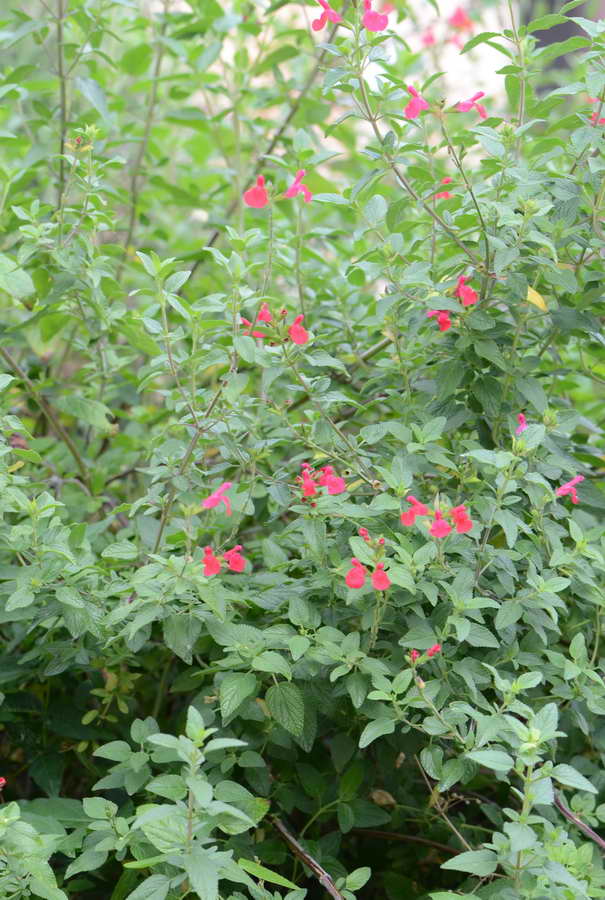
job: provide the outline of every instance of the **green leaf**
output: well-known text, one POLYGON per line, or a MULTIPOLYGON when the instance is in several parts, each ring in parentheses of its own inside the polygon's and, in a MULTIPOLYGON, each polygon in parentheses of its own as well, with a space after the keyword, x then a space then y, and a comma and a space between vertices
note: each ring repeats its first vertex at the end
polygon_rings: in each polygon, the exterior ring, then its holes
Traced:
POLYGON ((363 730, 359 739, 359 747, 364 748, 381 736, 394 733, 395 723, 394 719, 381 718, 373 721, 367 724, 363 730))
POLYGON ((480 877, 486 877, 496 871, 497 865, 497 856, 492 850, 478 850, 465 852, 458 854, 441 865, 441 869, 460 871, 480 877))
POLYGON ((103 432, 109 431, 113 426, 107 417, 112 416, 111 410, 104 404, 99 401, 75 395, 70 393, 56 398, 54 402, 55 406, 63 412, 76 418, 103 432))
POLYGON ((21 268, 8 256, 0 254, 0 291, 4 291, 17 300, 21 300, 31 295, 35 289, 33 282, 29 274, 21 268))
POLYGON ((221 680, 219 691, 219 696, 221 712, 223 719, 230 717, 239 707, 243 701, 256 692, 257 688, 257 679, 252 673, 229 673, 221 680))
POLYGON ((74 79, 76 89, 84 96, 99 113, 103 119, 107 120, 109 117, 109 112, 106 99, 105 94, 99 83, 92 78, 79 76, 74 79))
POLYGON ((598 791, 588 779, 571 766, 566 764, 559 764, 554 767, 551 774, 552 778, 561 784, 566 786, 596 794, 598 791))
POLYGON ((238 866, 248 873, 256 877, 261 880, 274 884, 291 889, 296 890, 297 886, 289 880, 267 868, 253 861, 240 857, 237 861, 238 866))
POLYGON ((507 773, 514 765, 514 760, 508 753, 497 750, 476 750, 466 754, 467 757, 480 765, 498 772, 507 773))
POLYGON ((276 685, 271 686, 266 693, 265 699, 269 712, 276 722, 293 735, 298 737, 302 736, 304 725, 304 704, 302 695, 296 684, 289 682, 281 682, 276 685))
MULTIPOLYGON (((164 900, 168 895, 171 880, 168 876, 159 874, 154 874, 144 880, 133 892, 129 894, 126 900, 164 900)), ((165 858, 163 856, 155 858, 158 862, 165 858)), ((127 862, 125 866, 130 865, 127 862)))

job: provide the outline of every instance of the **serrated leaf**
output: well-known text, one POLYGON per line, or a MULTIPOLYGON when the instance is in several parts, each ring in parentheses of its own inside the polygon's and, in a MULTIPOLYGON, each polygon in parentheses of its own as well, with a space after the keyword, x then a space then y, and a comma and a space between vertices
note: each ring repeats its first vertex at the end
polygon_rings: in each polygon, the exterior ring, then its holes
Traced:
POLYGON ((296 684, 289 682, 282 682, 270 687, 267 692, 265 698, 268 710, 277 723, 281 725, 285 730, 297 737, 302 736, 304 725, 304 703, 302 695, 296 684))
POLYGON ((224 720, 233 714, 245 699, 255 693, 257 686, 257 679, 252 673, 229 673, 221 682, 219 690, 219 697, 221 713, 224 720))

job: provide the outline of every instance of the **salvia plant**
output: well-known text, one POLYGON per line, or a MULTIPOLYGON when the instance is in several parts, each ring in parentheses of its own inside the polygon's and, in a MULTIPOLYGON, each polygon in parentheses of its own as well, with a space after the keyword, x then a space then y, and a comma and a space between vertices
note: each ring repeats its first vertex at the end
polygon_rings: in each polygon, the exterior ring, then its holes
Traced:
POLYGON ((605 26, 594 3, 524 4, 506 0, 459 6, 434 0, 188 0, 26 0, 0 9, 0 700, 0 898, 61 900, 299 900, 330 897, 342 900, 585 900, 605 897, 604 550, 604 392, 605 26))

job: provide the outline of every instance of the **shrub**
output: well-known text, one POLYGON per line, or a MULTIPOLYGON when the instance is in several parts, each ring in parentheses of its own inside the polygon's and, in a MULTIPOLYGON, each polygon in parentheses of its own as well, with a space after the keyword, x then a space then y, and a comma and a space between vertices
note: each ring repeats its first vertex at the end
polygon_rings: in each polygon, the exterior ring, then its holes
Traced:
POLYGON ((0 298, 2 314, 1 574, 3 807, 0 816, 2 897, 229 900, 314 897, 518 900, 605 897, 601 853, 605 691, 602 674, 603 532, 602 454, 605 23, 573 15, 578 0, 523 26, 509 2, 502 32, 487 31, 463 9, 440 21, 436 2, 386 13, 375 3, 200 2, 139 12, 128 2, 58 3, 14 9, 3 26, 0 298), (453 91, 437 63, 451 36, 471 59, 485 44, 502 58, 503 93, 485 95, 474 82, 453 91), (569 20, 578 35, 550 45, 536 36, 569 20), (550 64, 574 52, 564 74, 550 64))

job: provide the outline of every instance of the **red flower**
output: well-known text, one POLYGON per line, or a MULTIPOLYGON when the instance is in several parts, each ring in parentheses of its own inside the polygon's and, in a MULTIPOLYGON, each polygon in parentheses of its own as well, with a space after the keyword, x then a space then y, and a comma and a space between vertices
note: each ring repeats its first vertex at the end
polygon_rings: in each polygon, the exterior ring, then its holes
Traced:
POLYGON ((434 515, 434 521, 429 531, 431 535, 437 538, 442 538, 448 535, 452 531, 451 527, 443 517, 442 513, 438 510, 435 510, 434 515))
POLYGON ((302 181, 306 174, 306 170, 302 169, 297 171, 294 181, 286 191, 284 195, 287 198, 295 198, 299 193, 303 193, 304 201, 308 204, 312 199, 312 194, 307 187, 302 181))
POLYGON ((373 587, 377 590, 382 591, 387 590, 391 585, 391 581, 384 570, 384 563, 379 563, 371 577, 373 587))
POLYGON ((203 560, 204 572, 203 571, 204 576, 209 577, 219 573, 221 569, 221 560, 215 556, 212 547, 208 546, 204 548, 204 556, 203 560))
POLYGON ((416 662, 420 656, 420 654, 418 650, 414 649, 412 649, 410 653, 410 659, 413 665, 416 662))
POLYGON ((269 202, 269 197, 267 191, 264 186, 265 182, 264 176, 260 175, 257 179, 256 185, 244 192, 243 199, 246 205, 253 208, 264 208, 269 202))
POLYGON ((431 310, 426 313, 428 318, 436 316, 439 330, 443 332, 449 330, 452 324, 448 311, 442 310, 431 310))
POLYGON ((269 323, 273 321, 271 312, 267 303, 263 302, 257 317, 257 321, 269 323))
POLYGON ((224 552, 223 557, 230 570, 237 572, 243 572, 246 566, 247 560, 241 555, 242 545, 237 545, 229 551, 224 552))
POLYGON ((322 29, 327 25, 328 21, 338 24, 342 21, 342 17, 332 9, 327 0, 318 0, 319 3, 324 10, 318 18, 312 21, 312 28, 314 31, 318 31, 322 29))
POLYGON ((429 509, 423 504, 418 501, 413 495, 409 495, 406 499, 407 502, 411 504, 411 508, 408 510, 402 513, 400 518, 402 523, 407 526, 413 525, 417 516, 429 515, 429 509))
POLYGON ((364 7, 365 11, 362 20, 362 25, 368 30, 372 32, 380 32, 388 27, 388 14, 382 14, 371 10, 371 0, 364 0, 364 7))
POLYGON ((436 43, 436 39, 432 28, 427 28, 423 33, 421 37, 422 46, 427 47, 431 46, 436 43))
POLYGON ((226 513, 229 517, 232 513, 231 504, 228 497, 224 496, 225 492, 232 487, 232 482, 225 482, 207 498, 202 503, 203 508, 208 509, 217 507, 221 502, 226 506, 226 513))
POLYGON ((457 29, 462 30, 470 30, 473 26, 473 22, 468 16, 465 10, 460 6, 458 6, 453 14, 448 19, 448 24, 457 29))
POLYGON ((481 91, 474 94, 469 100, 463 101, 458 103, 457 107, 459 111, 465 112, 475 108, 482 119, 487 118, 487 112, 485 106, 476 102, 486 95, 481 91))
POLYGON ((427 651, 427 655, 430 659, 431 658, 438 654, 441 650, 442 649, 441 645, 438 643, 430 647, 427 651))
POLYGON ((308 463, 303 463, 301 476, 297 480, 301 481, 303 497, 309 497, 317 495, 317 489, 312 469, 308 463))
POLYGON ((346 491, 346 483, 342 477, 334 475, 332 466, 326 466, 321 469, 323 473, 317 482, 321 486, 326 486, 328 494, 333 495, 337 495, 346 491))
POLYGON ((572 503, 575 504, 579 503, 575 486, 584 480, 584 476, 579 475, 557 488, 555 492, 557 497, 560 497, 570 495, 572 503))
POLYGON ((5 787, 7 783, 7 779, 3 777, 0 777, 0 791, 2 791, 4 787, 5 787))
POLYGON ((409 119, 414 119, 419 115, 421 111, 429 109, 429 105, 412 86, 407 86, 407 89, 412 98, 405 107, 404 112, 405 117, 409 119))
POLYGON ((245 335, 252 336, 255 338, 264 339, 268 336, 260 331, 251 331, 252 323, 244 317, 242 315, 241 319, 242 323, 247 327, 244 333, 245 335))
MULTIPOLYGON (((450 192, 446 190, 447 191, 440 191, 435 194, 435 199, 448 199, 453 196, 450 192)), ((453 181, 451 177, 445 177, 441 180, 441 184, 449 184, 453 181)))
POLYGON ((366 569, 357 558, 352 558, 351 563, 352 567, 347 574, 345 578, 345 582, 349 588, 356 589, 363 587, 366 579, 366 569))
POLYGON ((367 543, 370 539, 368 530, 362 527, 360 527, 358 531, 358 535, 367 543))
POLYGON ((465 533, 471 531, 473 527, 473 523, 468 515, 466 507, 463 504, 450 509, 449 514, 453 520, 458 533, 465 533))
POLYGON ((479 299, 478 294, 471 288, 465 284, 468 276, 459 276, 457 280, 457 286, 454 295, 462 301, 463 306, 468 307, 466 306, 474 305, 479 299))
POLYGON ((289 328, 288 331, 290 338, 296 345, 303 345, 307 343, 309 339, 309 335, 306 329, 301 324, 305 316, 301 314, 297 316, 292 324, 289 328))
POLYGON ((515 435, 520 435, 528 427, 525 415, 523 413, 519 413, 517 417, 518 425, 515 431, 515 435))

